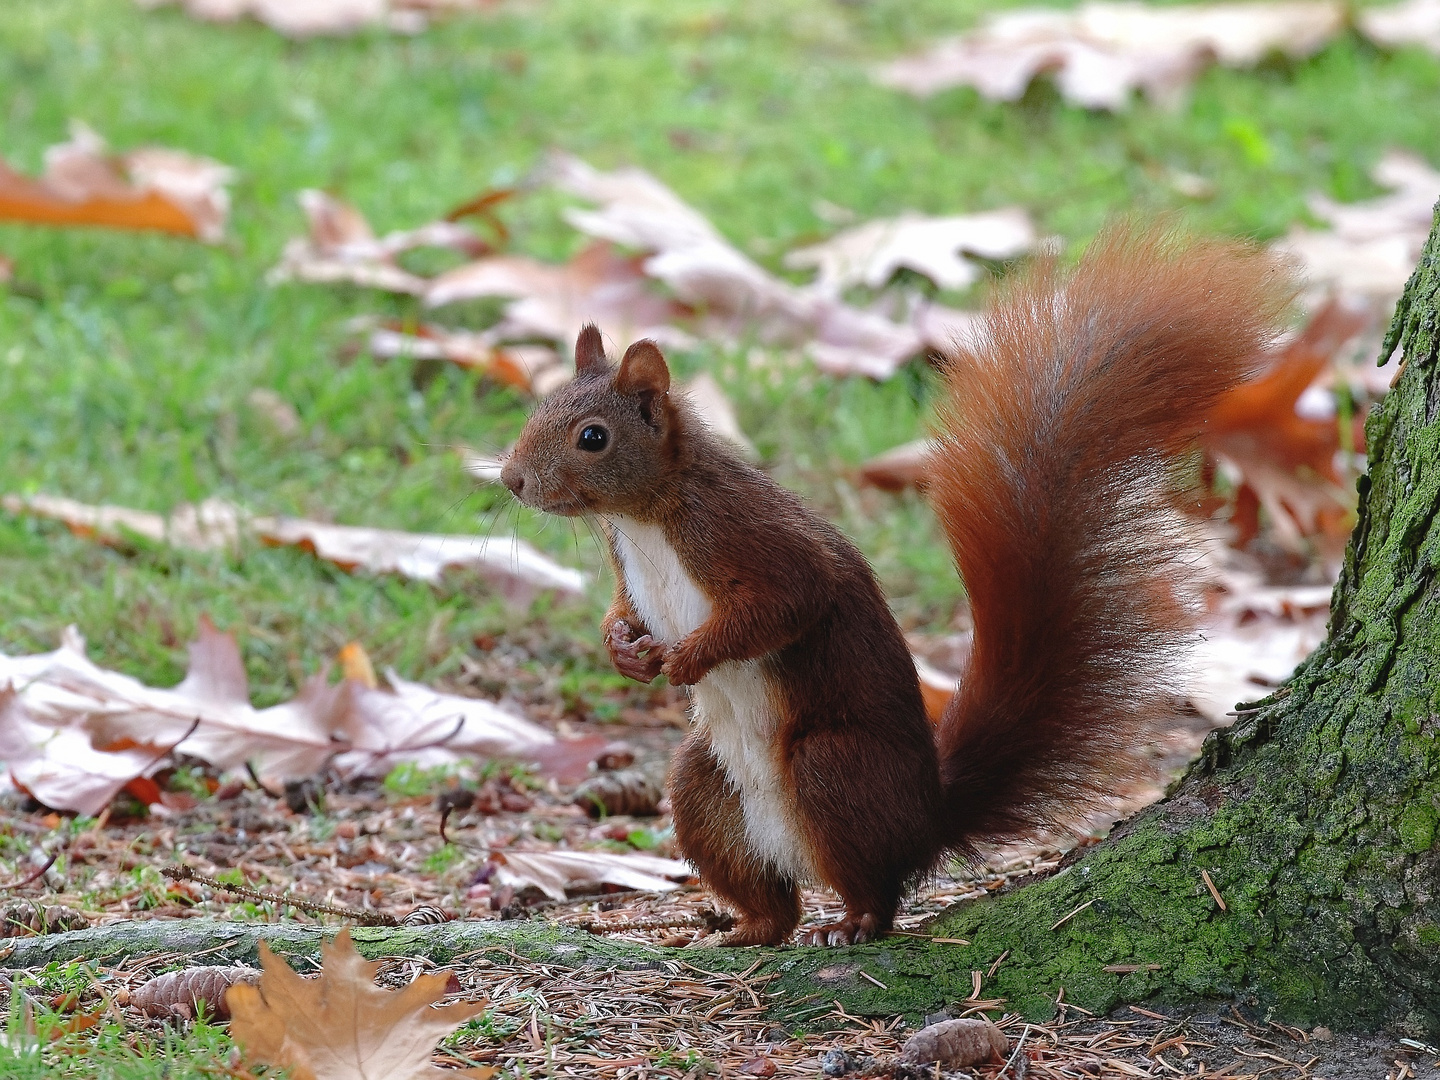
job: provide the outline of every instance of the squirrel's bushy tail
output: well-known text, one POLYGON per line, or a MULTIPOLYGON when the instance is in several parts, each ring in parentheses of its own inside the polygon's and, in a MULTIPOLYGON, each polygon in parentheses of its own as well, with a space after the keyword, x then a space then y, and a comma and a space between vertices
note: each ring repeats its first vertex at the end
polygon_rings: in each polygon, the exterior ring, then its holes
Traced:
POLYGON ((1173 709, 1179 663, 1193 626, 1180 524, 1174 506, 1176 458, 1200 431, 1209 406, 1250 372, 1273 342, 1296 289, 1285 264, 1252 246, 1228 241, 1186 241, 1165 230, 1142 232, 1120 226, 1106 230, 1068 275, 1046 263, 1023 279, 986 316, 973 344, 950 358, 939 441, 930 462, 930 495, 944 522, 970 599, 975 633, 968 672, 942 720, 939 739, 946 804, 945 843, 959 854, 972 857, 980 846, 1076 819, 1143 774, 1147 736, 1173 709))

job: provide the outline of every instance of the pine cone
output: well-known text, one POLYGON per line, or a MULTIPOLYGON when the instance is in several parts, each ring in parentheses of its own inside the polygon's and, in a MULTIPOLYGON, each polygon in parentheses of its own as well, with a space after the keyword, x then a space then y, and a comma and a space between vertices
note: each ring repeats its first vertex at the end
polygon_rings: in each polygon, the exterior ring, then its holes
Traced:
POLYGON ((581 784, 576 790, 572 801, 594 818, 610 815, 648 816, 658 814, 658 805, 663 793, 662 785, 643 769, 626 769, 595 776, 581 784))
POLYGON ((0 938, 22 936, 26 937, 88 928, 89 922, 81 913, 65 907, 56 905, 42 905, 32 900, 14 900, 0 908, 0 938))
POLYGON ((258 982, 261 972, 250 967, 238 965, 234 966, 197 967, 163 974, 143 984, 130 996, 130 1004, 153 1016, 165 1018, 194 1016, 202 1003, 208 1015, 218 1020, 229 1020, 230 1012, 225 1000, 226 991, 235 984, 258 982))

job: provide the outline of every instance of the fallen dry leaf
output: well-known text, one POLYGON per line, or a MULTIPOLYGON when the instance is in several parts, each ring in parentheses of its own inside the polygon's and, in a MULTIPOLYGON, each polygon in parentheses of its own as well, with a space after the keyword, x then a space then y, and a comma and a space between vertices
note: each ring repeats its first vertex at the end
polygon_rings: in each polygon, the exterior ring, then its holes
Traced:
POLYGON ((1031 243, 1030 227, 1014 210, 964 218, 902 219, 838 238, 839 248, 797 254, 826 266, 817 283, 798 287, 771 274, 732 246, 709 221, 651 175, 635 168, 603 172, 570 155, 553 154, 534 179, 597 206, 567 209, 565 219, 596 241, 565 264, 549 264, 526 256, 487 254, 429 278, 405 270, 395 256, 414 246, 448 246, 464 251, 479 238, 448 220, 378 239, 356 209, 320 192, 305 193, 308 234, 290 242, 270 281, 347 282, 421 297, 431 309, 482 297, 508 300, 499 323, 479 330, 402 326, 361 318, 351 328, 366 335, 373 355, 444 359, 483 370, 502 381, 545 394, 570 374, 562 361, 583 324, 594 322, 621 344, 646 336, 669 349, 689 348, 700 338, 803 352, 827 373, 887 378, 905 361, 931 347, 946 347, 965 334, 974 316, 890 295, 874 311, 844 303, 836 283, 857 272, 870 281, 889 276, 882 267, 912 266, 946 284, 973 280, 977 265, 957 252, 988 258, 1008 257, 1031 243), (904 322, 890 317, 899 299, 911 308, 904 322), (936 221, 941 234, 924 240, 936 221))
POLYGON ((368 334, 366 348, 374 357, 444 360, 463 367, 482 371, 497 381, 543 397, 571 379, 574 370, 553 347, 531 344, 495 344, 497 334, 447 329, 433 324, 421 324, 411 327, 392 324, 376 326, 372 320, 356 320, 352 327, 368 334))
POLYGON ((879 290, 902 267, 926 276, 941 288, 959 291, 970 287, 983 275, 983 266, 967 255, 993 260, 1011 259, 1033 249, 1037 239, 1028 215, 1017 207, 987 213, 946 217, 931 217, 910 213, 895 218, 873 220, 844 231, 825 242, 788 253, 784 265, 796 269, 816 268, 815 287, 837 295, 856 284, 879 290))
POLYGON ((214 241, 221 239, 229 208, 229 196, 225 186, 233 177, 233 170, 214 161, 164 148, 143 148, 120 155, 111 155, 100 137, 83 124, 72 123, 71 141, 47 149, 43 174, 38 180, 27 178, 0 162, 0 219, 52 225, 86 225, 164 231, 214 241))
POLYGON ((1228 597, 1206 623, 1192 662, 1193 674, 1186 692, 1190 702, 1205 718, 1218 725, 1230 723, 1236 704, 1266 697, 1291 676, 1295 668, 1326 639, 1332 585, 1291 587, 1258 587, 1245 594, 1228 597))
POLYGON ((177 3, 192 17, 211 22, 230 22, 248 16, 287 36, 295 38, 350 34, 371 25, 402 33, 419 33, 427 27, 428 16, 480 10, 494 6, 496 0, 136 0, 143 8, 154 8, 177 3))
POLYGON ((474 258, 489 251, 491 246, 466 225, 446 220, 432 222, 415 229, 398 231, 377 238, 367 219, 357 208, 325 192, 307 188, 296 196, 309 224, 306 236, 288 240, 279 263, 267 277, 272 284, 295 280, 314 283, 344 282, 391 292, 421 296, 428 287, 427 279, 403 269, 396 260, 403 253, 424 248, 450 249, 474 258))
POLYGON ((769 273, 735 248, 711 223, 651 175, 633 167, 605 173, 570 155, 554 154, 544 175, 558 190, 599 205, 593 210, 571 208, 565 218, 585 234, 653 254, 643 262, 644 273, 666 285, 679 300, 698 311, 701 336, 737 341, 756 331, 766 345, 804 349, 821 368, 833 374, 859 374, 881 379, 891 376, 899 365, 922 350, 924 344, 915 329, 880 314, 847 305, 820 287, 796 287, 769 273))
POLYGON ((563 740, 488 701, 440 693, 387 672, 387 684, 372 688, 349 678, 331 686, 323 673, 308 680, 294 699, 259 711, 251 706, 244 664, 234 638, 202 620, 185 680, 172 689, 150 688, 129 676, 98 667, 86 657, 84 640, 73 627, 66 630, 60 650, 32 656, 0 657, 0 757, 16 784, 50 807, 95 815, 129 782, 157 768, 175 746, 226 771, 252 766, 261 778, 279 780, 316 775, 331 766, 343 775, 382 774, 400 760, 429 767, 470 758, 536 761, 544 771, 572 777, 603 749, 604 738, 563 740))
POLYGON ((1319 50, 1345 27, 1345 5, 1321 0, 1290 2, 1267 2, 1155 7, 1139 3, 1086 3, 1074 11, 1022 10, 989 16, 978 30, 941 41, 922 53, 891 62, 876 72, 878 82, 923 97, 954 86, 969 85, 991 100, 1018 101, 1037 74, 1051 71, 1065 100, 1092 109, 1124 109, 1137 88, 1159 102, 1175 103, 1200 71, 1212 61, 1231 67, 1252 66, 1272 51, 1303 59, 1319 50))
POLYGON ((624 342, 650 336, 663 346, 676 347, 690 343, 688 336, 678 334, 672 324, 688 314, 685 308, 658 294, 642 269, 642 259, 621 255, 612 244, 602 242, 589 245, 567 263, 553 266, 524 256, 498 256, 466 264, 437 276, 426 288, 425 303, 434 309, 457 301, 486 297, 510 298, 501 323, 488 332, 494 340, 547 338, 568 350, 584 324, 594 322, 624 342))
MULTIPOLYGON (((1259 532, 1259 522, 1247 508, 1265 508, 1274 537, 1287 547, 1298 551, 1306 538, 1329 534, 1341 542, 1349 535, 1352 506, 1347 476, 1338 462, 1342 449, 1340 420, 1331 396, 1321 395, 1331 407, 1318 415, 1303 413, 1299 403, 1345 343, 1359 335, 1372 322, 1369 313, 1331 301, 1296 336, 1283 346, 1258 375, 1235 388, 1218 402, 1207 417, 1200 443, 1236 487, 1234 521, 1239 531, 1234 543, 1242 547, 1259 532)), ((1352 450, 1364 450, 1363 415, 1351 418, 1349 436, 1352 450)))
POLYGON ((1361 32, 1378 45, 1395 47, 1413 44, 1422 46, 1433 53, 1440 54, 1440 0, 1406 0, 1406 2, 1380 7, 1368 7, 1357 12, 1356 23, 1361 32))
POLYGON ((302 979, 263 942, 259 948, 263 974, 258 985, 239 984, 227 990, 226 999, 233 1017, 230 1033, 250 1063, 286 1067, 295 1080, 444 1080, 457 1074, 431 1065, 430 1057, 438 1041, 487 1007, 487 1002, 457 1002, 435 1007, 446 994, 450 975, 445 972, 418 975, 405 989, 394 991, 377 988, 373 979, 381 964, 365 961, 354 947, 347 928, 332 943, 322 944, 322 970, 318 979, 302 979))
POLYGON ((929 439, 919 439, 900 445, 873 458, 862 466, 860 475, 863 482, 884 490, 898 492, 908 487, 924 485, 927 462, 936 445, 929 439))
POLYGON ((1308 200, 1311 211, 1330 226, 1326 231, 1296 227, 1273 247, 1299 261, 1318 295, 1333 291, 1349 301, 1367 304, 1385 318, 1400 295, 1420 255, 1431 227, 1435 203, 1440 197, 1440 173, 1415 154, 1393 150, 1386 153, 1371 172, 1372 179, 1394 193, 1359 203, 1343 205, 1317 193, 1308 200))
POLYGON ((13 682, 0 676, 5 685, 0 691, 0 762, 7 766, 10 782, 48 806, 95 816, 129 783, 159 765, 166 751, 159 747, 134 746, 110 750, 96 750, 87 732, 75 727, 55 728, 32 720, 13 682))
POLYGON ((234 546, 242 536, 252 536, 270 546, 298 546, 347 570, 398 574, 435 584, 449 568, 466 568, 481 574, 512 602, 527 603, 536 589, 550 589, 571 594, 582 592, 586 579, 582 572, 561 566, 518 538, 419 533, 333 524, 288 517, 246 515, 235 505, 217 498, 179 506, 168 516, 121 507, 85 504, 63 497, 5 495, 0 503, 10 513, 35 515, 61 521, 77 534, 107 544, 123 544, 126 534, 201 551, 234 546))
POLYGON ((569 887, 607 883, 630 889, 657 892, 670 891, 680 887, 673 879, 686 880, 695 875, 693 869, 685 862, 648 855, 566 850, 536 851, 494 851, 489 858, 493 867, 491 881, 498 887, 509 886, 517 891, 534 886, 552 899, 564 901, 569 887))

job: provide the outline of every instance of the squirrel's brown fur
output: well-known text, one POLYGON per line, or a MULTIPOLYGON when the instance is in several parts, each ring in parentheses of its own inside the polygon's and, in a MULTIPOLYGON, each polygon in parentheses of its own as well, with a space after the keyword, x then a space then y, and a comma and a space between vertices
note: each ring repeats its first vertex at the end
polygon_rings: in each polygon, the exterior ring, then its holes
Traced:
POLYGON ((799 923, 798 882, 809 877, 831 885, 847 903, 845 919, 807 935, 813 943, 863 940, 889 928, 903 892, 949 852, 972 858, 991 843, 1067 822, 1142 770, 1136 754, 1172 699, 1174 666, 1191 625, 1169 497, 1174 458, 1198 431, 1208 406, 1243 377, 1269 344, 1293 290, 1282 265, 1252 247, 1116 229, 1101 237, 1069 276, 1046 263, 1029 275, 986 315, 974 342, 947 363, 948 398, 931 467, 931 496, 949 537, 970 598, 975 631, 970 667, 936 734, 926 720, 913 661, 868 564, 842 534, 712 435, 681 396, 670 393, 668 369, 652 342, 636 342, 613 369, 592 326, 577 341, 577 379, 538 406, 504 468, 504 481, 525 503, 560 514, 595 513, 607 523, 618 587, 603 629, 617 669, 645 682, 662 671, 676 684, 693 686, 696 726, 675 757, 670 789, 678 842, 710 887, 740 911, 732 944, 781 942, 799 923))

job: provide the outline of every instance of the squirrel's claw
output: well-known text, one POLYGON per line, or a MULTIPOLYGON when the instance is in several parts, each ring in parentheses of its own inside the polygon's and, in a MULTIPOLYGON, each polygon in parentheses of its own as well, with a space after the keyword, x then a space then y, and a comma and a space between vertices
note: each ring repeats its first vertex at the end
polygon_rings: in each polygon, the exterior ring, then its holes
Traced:
POLYGON ((626 622, 618 621, 606 638, 606 644, 613 664, 619 673, 642 683, 649 683, 660 673, 667 651, 663 645, 655 642, 652 636, 647 634, 631 639, 632 630, 626 622))
POLYGON ((818 946, 837 946, 863 943, 874 939, 877 935, 877 920, 873 914, 867 913, 858 916, 847 913, 846 917, 839 921, 817 927, 802 933, 799 940, 802 944, 818 946))

